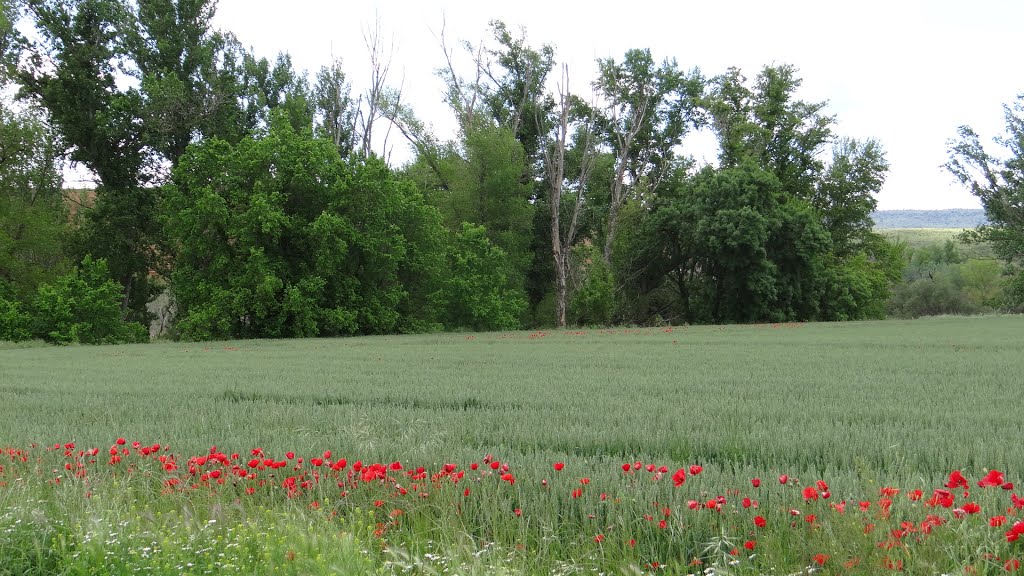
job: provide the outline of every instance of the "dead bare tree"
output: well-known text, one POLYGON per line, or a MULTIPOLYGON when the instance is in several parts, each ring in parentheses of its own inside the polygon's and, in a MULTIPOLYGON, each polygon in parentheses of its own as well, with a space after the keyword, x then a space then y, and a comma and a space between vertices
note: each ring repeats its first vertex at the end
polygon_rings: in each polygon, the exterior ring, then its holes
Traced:
POLYGON ((568 295, 567 278, 569 271, 571 248, 576 236, 579 215, 583 206, 584 190, 594 164, 595 155, 593 150, 591 125, 593 117, 584 130, 576 199, 568 228, 563 236, 561 222, 561 201, 566 181, 565 153, 569 129, 569 116, 571 97, 569 82, 568 65, 562 65, 562 79, 558 87, 558 105, 559 121, 555 127, 552 141, 544 148, 543 155, 545 170, 549 186, 549 197, 552 244, 552 252, 556 275, 556 320, 558 327, 565 327, 568 295))
MULTIPOLYGON (((615 130, 613 135, 617 142, 616 166, 613 180, 611 184, 611 193, 609 209, 608 224, 603 254, 603 258, 606 264, 611 265, 611 259, 612 249, 617 228, 619 211, 625 199, 624 188, 628 161, 633 150, 634 140, 643 126, 644 120, 649 102, 646 98, 635 110, 624 130, 615 130)), ((614 126, 618 126, 619 120, 615 118, 614 126)))
POLYGON ((358 115, 361 135, 360 144, 360 150, 364 156, 369 156, 373 150, 372 144, 374 126, 377 120, 385 117, 382 108, 382 99, 386 87, 386 83, 393 57, 394 49, 394 40, 386 50, 382 36, 381 19, 378 15, 372 28, 363 29, 363 37, 371 63, 370 83, 365 93, 361 95, 358 115))

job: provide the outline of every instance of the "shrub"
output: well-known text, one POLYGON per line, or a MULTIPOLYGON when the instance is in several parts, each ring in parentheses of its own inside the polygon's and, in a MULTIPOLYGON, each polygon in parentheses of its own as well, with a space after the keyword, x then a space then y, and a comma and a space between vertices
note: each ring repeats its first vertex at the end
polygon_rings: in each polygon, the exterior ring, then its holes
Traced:
POLYGON ((123 321, 121 315, 121 289, 110 277, 105 260, 95 260, 86 255, 79 268, 58 278, 51 284, 41 284, 32 303, 32 322, 34 335, 50 343, 65 344, 79 343, 88 344, 139 342, 148 340, 148 330, 142 325, 123 321))
POLYGON ((0 341, 5 341, 18 342, 31 339, 32 337, 30 329, 31 321, 31 317, 23 310, 21 305, 18 301, 6 298, 0 294, 0 341))

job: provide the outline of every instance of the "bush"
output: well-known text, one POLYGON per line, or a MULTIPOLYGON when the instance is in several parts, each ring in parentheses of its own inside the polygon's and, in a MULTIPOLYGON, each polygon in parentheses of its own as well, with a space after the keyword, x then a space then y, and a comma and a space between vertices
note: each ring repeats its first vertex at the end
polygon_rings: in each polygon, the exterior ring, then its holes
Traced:
POLYGON ((18 301, 6 298, 0 294, 0 341, 20 342, 31 339, 32 335, 30 330, 31 320, 31 316, 23 310, 21 305, 18 301))
POLYGON ((962 315, 978 313, 980 309, 972 303, 963 290, 958 267, 950 267, 934 273, 929 277, 915 279, 898 287, 894 292, 890 305, 890 312, 896 316, 914 318, 923 316, 949 314, 962 315))
POLYGON ((448 329, 465 328, 478 331, 489 330, 514 330, 520 326, 520 318, 527 306, 527 302, 522 290, 513 287, 510 278, 514 269, 505 252, 490 242, 485 227, 464 223, 462 231, 455 235, 449 254, 449 276, 444 289, 444 299, 448 307, 444 320, 448 329))
POLYGON ((604 326, 610 324, 615 310, 615 286, 613 274, 601 257, 596 248, 587 245, 574 250, 574 259, 578 261, 575 266, 575 274, 582 279, 570 296, 569 309, 570 323, 577 325, 593 325, 604 326))
POLYGON ((88 344, 143 342, 148 340, 148 330, 142 325, 123 321, 121 315, 121 288, 110 278, 106 262, 86 256, 78 269, 56 279, 53 284, 41 284, 32 303, 32 322, 34 335, 50 343, 65 344, 79 343, 88 344))

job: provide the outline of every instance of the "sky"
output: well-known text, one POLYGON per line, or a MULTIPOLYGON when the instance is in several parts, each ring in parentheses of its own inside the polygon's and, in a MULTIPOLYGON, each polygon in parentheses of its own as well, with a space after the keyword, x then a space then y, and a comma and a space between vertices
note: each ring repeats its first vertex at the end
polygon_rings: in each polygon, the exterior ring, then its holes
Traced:
MULTIPOLYGON (((878 199, 880 209, 976 208, 980 203, 941 167, 947 159, 947 142, 961 125, 970 125, 988 142, 1003 131, 1003 106, 1024 91, 1024 67, 1019 64, 1019 28, 1024 22, 1024 0, 864 0, 855 2, 832 0, 763 0, 644 2, 587 3, 525 0, 503 3, 422 0, 417 2, 355 2, 320 0, 220 0, 214 26, 231 31, 259 56, 272 57, 287 51, 298 68, 314 72, 339 57, 356 93, 364 89, 370 72, 364 33, 379 21, 383 38, 393 48, 389 84, 402 88, 404 100, 443 137, 451 137, 455 122, 443 101, 444 85, 433 72, 445 63, 439 40, 442 29, 451 46, 465 39, 475 44, 488 39, 488 21, 499 18, 512 29, 525 28, 529 45, 553 44, 557 63, 569 65, 571 91, 588 96, 597 58, 620 58, 630 48, 649 48, 656 60, 675 58, 682 69, 699 68, 705 76, 714 76, 734 65, 752 79, 765 64, 792 64, 804 80, 797 97, 809 101, 828 101, 827 113, 837 115, 836 135, 880 140, 892 168, 878 199)), ((713 138, 706 134, 689 139, 685 149, 700 161, 714 162, 713 138)), ((399 135, 390 134, 385 152, 397 164, 411 154, 399 135)), ((456 51, 456 63, 469 74, 472 65, 467 53, 456 51)))

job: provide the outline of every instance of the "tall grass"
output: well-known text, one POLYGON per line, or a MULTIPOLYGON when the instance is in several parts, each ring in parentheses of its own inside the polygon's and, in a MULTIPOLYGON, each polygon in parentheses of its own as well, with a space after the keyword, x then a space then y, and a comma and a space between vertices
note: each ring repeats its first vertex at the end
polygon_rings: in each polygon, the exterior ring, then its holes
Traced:
MULTIPOLYGON (((224 524, 239 527, 229 538, 249 539, 248 505, 270 516, 291 550, 297 525, 310 526, 299 541, 333 542, 342 532, 353 535, 339 564, 391 572, 563 572, 644 567, 655 559, 681 574, 693 569, 685 560, 723 554, 719 570, 728 568, 729 553, 747 538, 760 537, 756 558, 731 569, 757 573, 771 567, 802 566, 818 551, 870 560, 874 571, 881 557, 864 536, 864 519, 845 516, 808 533, 780 530, 767 540, 749 529, 749 512, 736 507, 738 495, 755 497, 774 526, 789 526, 788 510, 804 505, 796 483, 827 479, 834 499, 876 498, 882 485, 929 490, 943 485, 950 470, 961 469, 976 476, 993 467, 1019 478, 1024 452, 1022 421, 1016 408, 1024 359, 1024 319, 1017 316, 830 324, 775 325, 362 338, 0 350, 0 446, 65 443, 106 449, 117 436, 169 444, 171 454, 205 454, 213 444, 226 453, 260 447, 277 457, 291 450, 308 458, 325 451, 369 462, 402 462, 435 471, 449 461, 464 469, 487 454, 511 465, 516 485, 470 475, 474 482, 439 490, 421 502, 372 491, 340 503, 332 483, 298 504, 273 493, 247 500, 241 493, 219 494, 211 505, 191 506, 192 494, 149 499, 122 494, 111 505, 81 504, 82 498, 0 488, 0 510, 8 506, 8 520, 65 501, 90 508, 44 512, 47 527, 85 516, 102 527, 141 521, 139 510, 148 506, 172 515, 186 509, 232 509, 224 524), (706 471, 680 488, 621 472, 621 464, 638 461, 678 468, 700 463, 706 471), (397 507, 405 513, 381 550, 367 527, 397 507), (687 501, 728 495, 730 513, 693 515, 687 501), (672 510, 664 529, 644 518, 665 508, 672 510), (328 520, 307 505, 334 500, 328 520), (583 477, 591 481, 579 499, 569 496, 583 477), (750 487, 753 476, 767 481, 759 492, 750 487), (779 473, 793 477, 792 485, 777 485, 779 473), (550 468, 556 460, 568 463, 563 473, 550 468), (463 503, 462 486, 472 486, 472 496, 463 503)), ((997 545, 1002 531, 966 538, 945 533, 907 563, 956 566, 958 553, 983 571, 1004 566, 957 545, 997 545)), ((34 549, 69 559, 35 530, 34 549)), ((986 513, 1004 505, 1000 495, 988 495, 986 513)), ((918 504, 906 502, 903 518, 924 513, 918 504)), ((63 538, 80 543, 89 531, 79 528, 63 538)), ((144 526, 156 538, 166 523, 144 526)), ((819 515, 831 510, 822 500, 819 515)))

